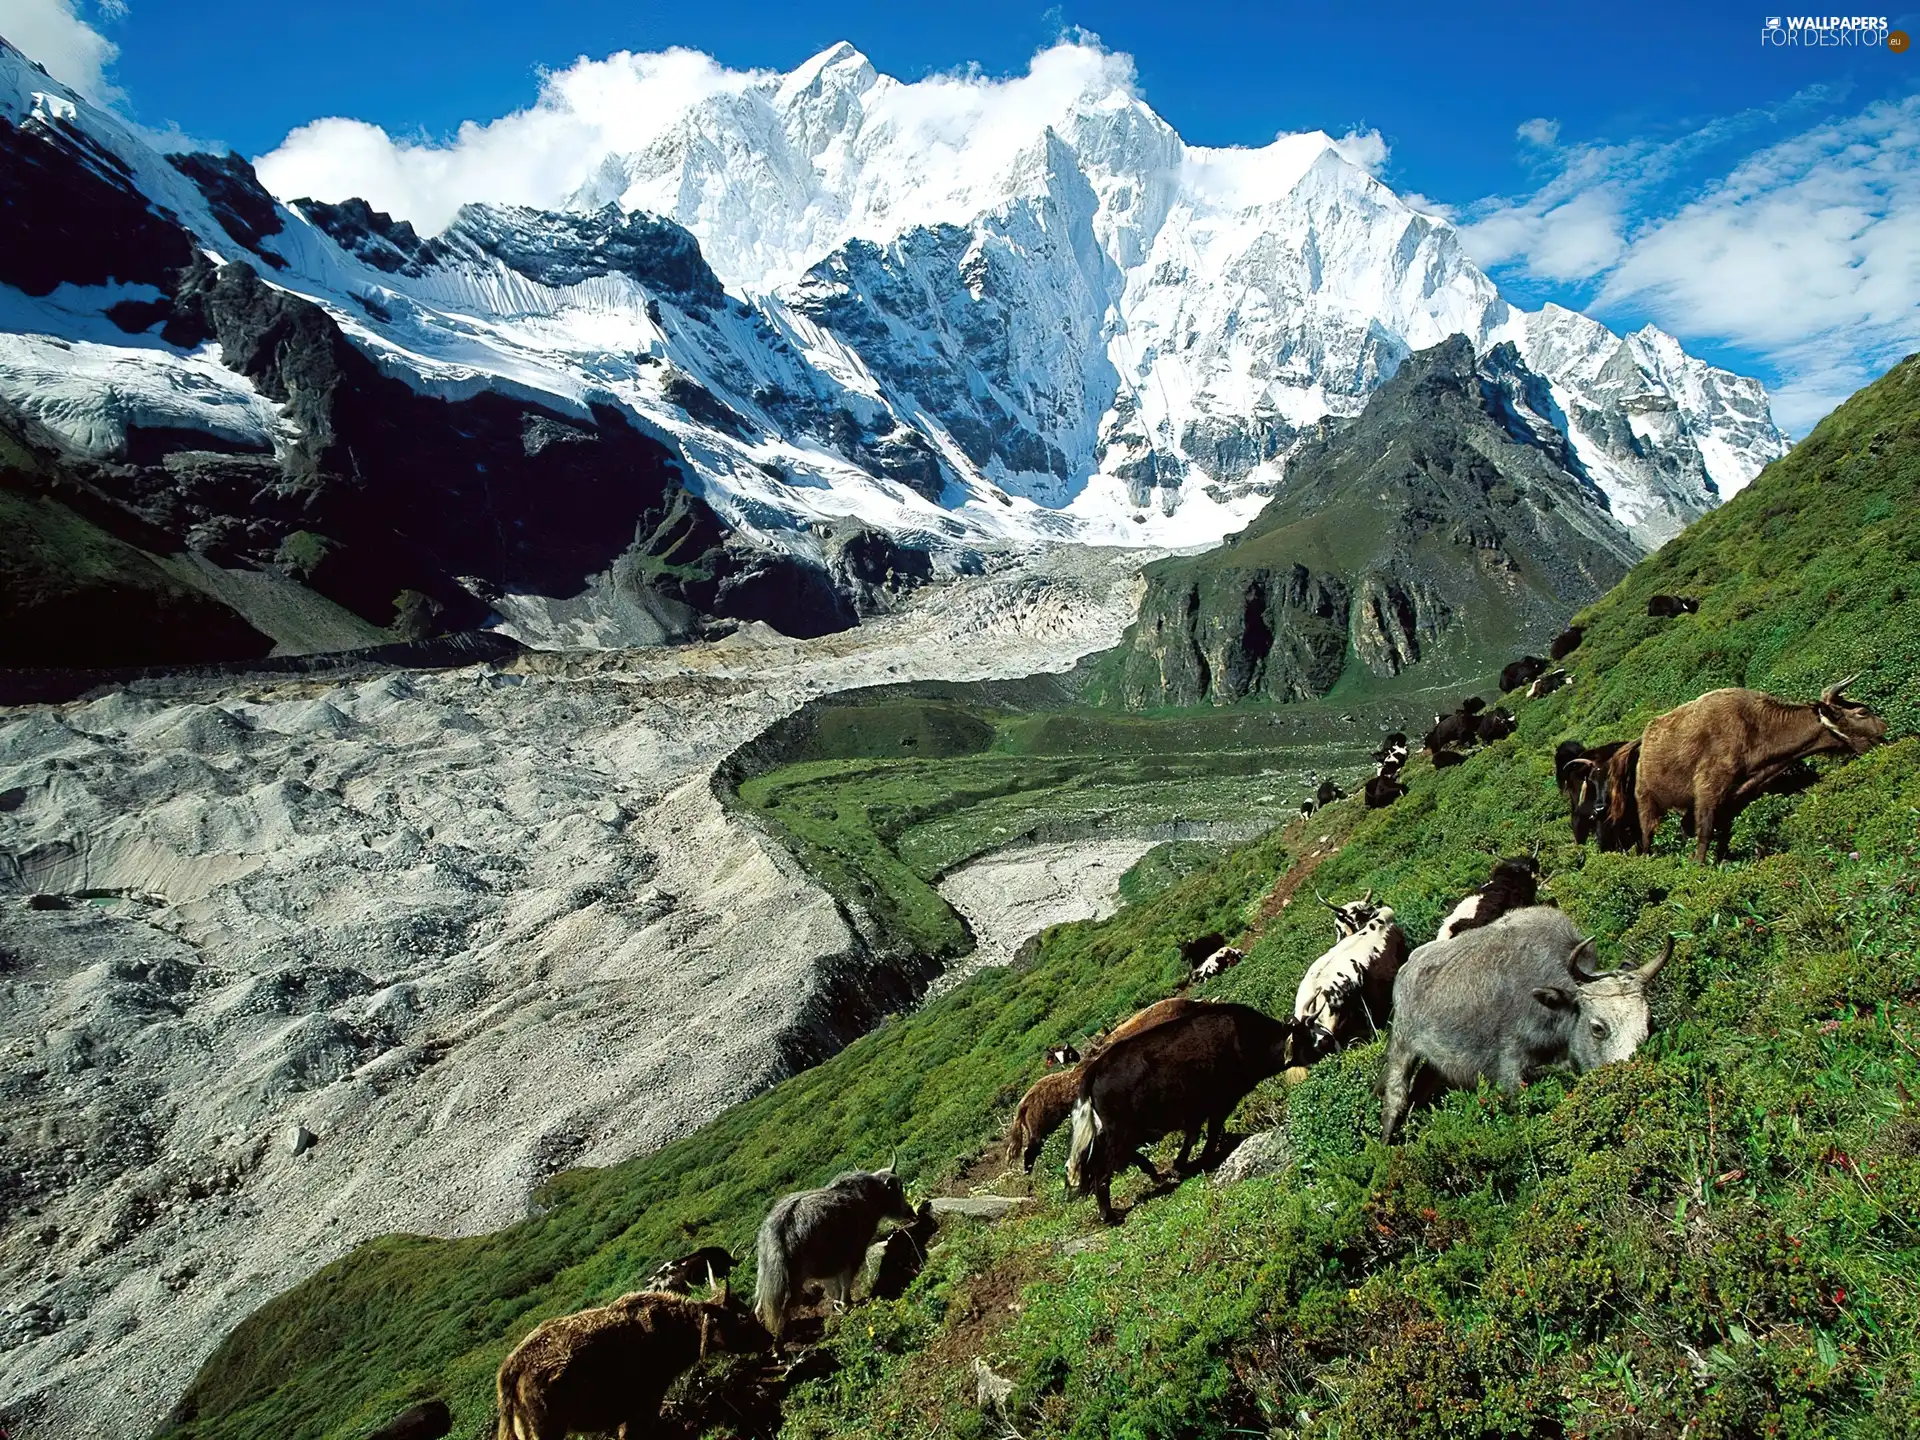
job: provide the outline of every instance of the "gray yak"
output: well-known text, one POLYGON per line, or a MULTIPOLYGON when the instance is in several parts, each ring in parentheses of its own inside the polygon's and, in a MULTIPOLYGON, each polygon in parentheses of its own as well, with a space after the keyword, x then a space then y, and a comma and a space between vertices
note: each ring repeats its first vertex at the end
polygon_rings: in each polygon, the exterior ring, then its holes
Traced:
POLYGON ((1513 911, 1490 925, 1418 947, 1400 972, 1394 987, 1394 1024, 1385 1069, 1382 1138, 1390 1144, 1410 1107, 1414 1074, 1424 1062, 1447 1088, 1469 1088, 1484 1077, 1511 1091, 1548 1066, 1569 1061, 1580 1072, 1630 1058, 1649 1033, 1649 1008, 1644 990, 1672 954, 1671 936, 1661 957, 1636 969, 1597 973, 1590 969, 1594 940, 1580 937, 1570 919, 1555 907, 1532 907, 1513 911))
POLYGON ((772 1340, 751 1315, 724 1302, 698 1302, 676 1295, 636 1291, 603 1306, 547 1320, 534 1329, 503 1361, 497 1376, 497 1440, 563 1440, 575 1432, 610 1433, 622 1440, 636 1440, 657 1430, 661 1400, 676 1379, 715 1348, 742 1353, 768 1348, 772 1340))
POLYGON ((1724 861, 1733 820, 1739 809, 1777 781, 1801 758, 1823 753, 1862 754, 1886 739, 1888 723, 1868 706, 1842 698, 1850 678, 1829 685, 1816 703, 1793 703, 1755 690, 1730 688, 1712 691, 1651 721, 1641 736, 1635 786, 1641 854, 1649 853, 1659 822, 1672 810, 1690 816, 1696 833, 1695 862, 1705 864, 1710 844, 1724 861))
POLYGON ((1181 1172, 1197 1137, 1207 1135, 1198 1166, 1205 1169, 1220 1147, 1225 1120, 1254 1086, 1294 1064, 1298 1026, 1239 1004, 1210 1004, 1109 1046, 1084 1064, 1079 1095, 1074 1108, 1067 1168, 1068 1184, 1080 1194, 1095 1193, 1103 1220, 1115 1223, 1110 1194, 1111 1179, 1129 1164, 1154 1173, 1139 1148, 1177 1131, 1185 1137, 1174 1170, 1181 1172))
POLYGON ((822 1280, 829 1300, 843 1309, 882 1219, 912 1224, 918 1216, 906 1199, 901 1181, 890 1166, 878 1172, 846 1172, 825 1187, 788 1194, 775 1203, 758 1231, 755 1312, 778 1343, 794 1300, 809 1281, 822 1280))

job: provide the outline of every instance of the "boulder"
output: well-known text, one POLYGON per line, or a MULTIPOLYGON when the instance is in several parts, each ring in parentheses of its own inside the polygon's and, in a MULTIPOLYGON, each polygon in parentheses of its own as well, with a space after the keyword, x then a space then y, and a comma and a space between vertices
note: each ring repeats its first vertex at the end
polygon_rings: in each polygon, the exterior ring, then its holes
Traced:
POLYGON ((1291 1166, 1293 1159, 1289 1138, 1284 1128, 1276 1128, 1250 1137, 1239 1145, 1225 1161, 1212 1172, 1211 1184, 1221 1186, 1248 1179, 1279 1174, 1291 1166))
POLYGON ((1002 1219, 1016 1207, 1030 1203, 1028 1197, 1008 1197, 987 1195, 968 1197, 935 1197, 929 1202, 933 1216, 953 1214, 991 1221, 1002 1219))
POLYGON ((370 1434, 367 1440, 439 1440, 452 1430, 452 1416, 445 1402, 436 1398, 415 1404, 402 1411, 370 1434))

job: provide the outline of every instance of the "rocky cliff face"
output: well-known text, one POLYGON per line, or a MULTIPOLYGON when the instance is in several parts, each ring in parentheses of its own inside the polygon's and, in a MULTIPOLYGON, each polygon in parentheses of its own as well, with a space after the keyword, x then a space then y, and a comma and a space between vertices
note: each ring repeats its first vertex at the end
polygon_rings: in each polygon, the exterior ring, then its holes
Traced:
POLYGON ((1304 444, 1290 462, 1282 492, 1248 528, 1205 556, 1166 560, 1150 567, 1140 618, 1117 650, 1101 662, 1094 693, 1134 708, 1264 699, 1287 702, 1325 694, 1344 676, 1383 681, 1417 666, 1437 674, 1474 674, 1551 635, 1571 613, 1619 580, 1641 549, 1610 512, 1607 495, 1581 473, 1570 445, 1542 411, 1550 387, 1505 343, 1478 358, 1463 336, 1407 358, 1359 417, 1304 444))
MULTIPOLYGON (((496 623, 540 639, 650 644, 694 634, 708 617, 760 620, 796 636, 842 629, 929 574, 924 555, 856 525, 842 525, 811 554, 746 541, 692 486, 672 441, 605 395, 569 404, 564 397, 480 384, 436 395, 398 376, 343 313, 275 282, 291 263, 271 248, 300 222, 268 196, 240 157, 157 157, 31 71, 45 87, 0 124, 0 178, 12 220, 0 228, 0 279, 25 298, 32 328, 0 334, 0 483, 10 497, 0 568, 10 579, 0 666, 108 666, 176 663, 404 640, 496 623), (238 258, 209 259, 208 235, 238 258)), ((532 283, 573 288, 618 276, 696 323, 736 310, 684 229, 644 216, 545 217, 475 206, 432 242, 360 204, 317 208, 319 229, 380 273, 421 273, 451 263, 509 267, 532 283)), ((664 365, 663 394, 705 426, 743 433, 751 427, 699 382, 664 365)), ((879 465, 938 492, 939 468, 910 440, 855 430, 879 465)), ((395 312, 370 293, 357 294, 364 319, 395 312)), ((25 62, 6 50, 0 66, 19 82, 25 62)))

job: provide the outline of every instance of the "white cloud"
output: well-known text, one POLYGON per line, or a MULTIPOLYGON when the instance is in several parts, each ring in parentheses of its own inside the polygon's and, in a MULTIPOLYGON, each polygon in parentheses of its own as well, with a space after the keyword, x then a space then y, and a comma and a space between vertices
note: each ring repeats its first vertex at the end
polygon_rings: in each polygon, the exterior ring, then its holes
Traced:
POLYGON ((588 178, 587 169, 609 154, 642 150, 662 136, 688 109, 715 95, 737 93, 760 76, 725 70, 705 55, 681 48, 642 56, 623 51, 602 61, 579 60, 566 70, 545 74, 534 106, 485 124, 463 123, 450 143, 395 139, 379 126, 347 118, 323 118, 292 131, 277 149, 255 162, 266 188, 285 199, 306 196, 332 201, 358 196, 431 232, 443 228, 462 204, 475 200, 554 207, 588 178))
POLYGON ((1332 142, 1335 150, 1350 163, 1376 177, 1384 167, 1389 156, 1389 146, 1376 128, 1363 131, 1353 129, 1332 142))
MULTIPOLYGON (((0 0, 0 34, 51 74, 95 102, 109 105, 123 98, 123 92, 106 77, 118 54, 118 47, 84 20, 74 0, 0 0)), ((100 9, 109 20, 123 17, 126 7, 124 0, 105 0, 100 9)))
POLYGON ((1920 165, 1920 96, 1874 104, 1850 119, 1823 125, 1753 155, 1720 182, 1670 216, 1646 223, 1599 289, 1601 305, 1631 302, 1645 306, 1686 331, 1719 337, 1773 355, 1787 379, 1777 403, 1789 428, 1801 428, 1920 344, 1920 165))
MULTIPOLYGON (((334 201, 357 195, 429 232, 441 230, 463 203, 478 201, 557 207, 590 182, 602 193, 620 194, 620 176, 599 174, 604 161, 667 142, 686 113, 702 104, 778 83, 771 72, 729 70, 699 52, 677 49, 647 54, 620 53, 602 60, 580 59, 564 70, 544 74, 534 105, 489 123, 465 123, 449 142, 392 137, 380 127, 348 118, 321 119, 293 131, 278 148, 254 162, 265 186, 285 199, 304 195, 334 201)), ((1102 49, 1095 37, 1078 34, 1037 53, 1025 75, 996 81, 969 70, 901 85, 890 81, 868 93, 869 123, 909 143, 926 173, 905 178, 924 188, 961 187, 1009 163, 1081 95, 1134 94, 1133 60, 1102 49)))
POLYGON ((1638 311, 1679 335, 1721 342, 1765 356, 1782 378, 1774 394, 1776 419, 1796 434, 1920 343, 1920 170, 1920 97, 1874 103, 1853 116, 1823 122, 1753 152, 1730 170, 1674 200, 1675 183, 1709 143, 1738 132, 1756 117, 1736 117, 1676 142, 1575 146, 1557 153, 1558 170, 1531 197, 1479 206, 1462 236, 1482 265, 1589 290, 1599 312, 1638 311))
POLYGON ((1516 134, 1519 139, 1529 144, 1544 148, 1551 147, 1557 142, 1561 127, 1559 121, 1543 117, 1536 117, 1523 122, 1517 127, 1516 134))
POLYGON ((1456 225, 1460 223, 1460 215, 1457 207, 1445 202, 1439 201, 1418 192, 1397 192, 1402 203, 1412 210, 1456 225))

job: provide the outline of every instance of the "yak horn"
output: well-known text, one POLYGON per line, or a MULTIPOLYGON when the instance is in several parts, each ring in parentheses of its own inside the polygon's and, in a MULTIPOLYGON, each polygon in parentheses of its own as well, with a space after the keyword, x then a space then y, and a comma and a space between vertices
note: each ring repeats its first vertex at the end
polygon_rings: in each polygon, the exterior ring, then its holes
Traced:
POLYGON ((1860 677, 1860 671, 1851 675, 1826 687, 1822 694, 1821 699, 1823 703, 1834 703, 1846 689, 1860 677))
POLYGON ((1663 950, 1659 957, 1640 967, 1635 973, 1636 978, 1643 984, 1651 981, 1671 958, 1675 944, 1675 936, 1668 934, 1663 950))
POLYGON ((1313 888, 1316 897, 1323 906, 1337 913, 1340 907, 1333 902, 1329 900, 1319 892, 1317 886, 1313 888))
POLYGON ((1370 886, 1366 891, 1360 902, 1362 906, 1370 905, 1374 894, 1374 888, 1370 886))
POLYGON ((1601 978, 1596 971, 1582 966, 1581 957, 1584 951, 1590 961, 1597 958, 1596 941, 1595 937, 1589 937, 1578 944, 1568 957, 1568 967, 1570 972, 1577 981, 1585 983, 1601 978))
POLYGON ((703 1308, 699 1326, 699 1335, 698 1358, 704 1362, 709 1350, 712 1318, 710 1310, 703 1308))

